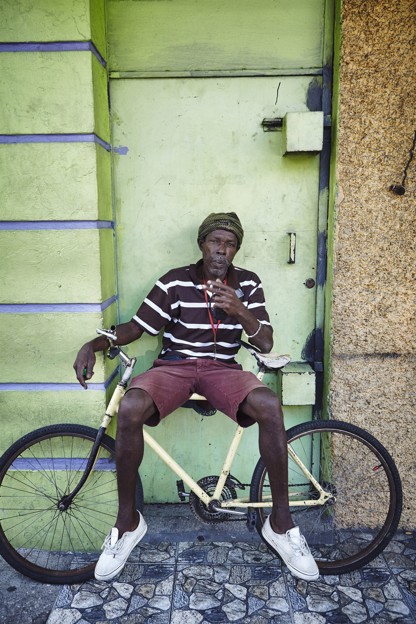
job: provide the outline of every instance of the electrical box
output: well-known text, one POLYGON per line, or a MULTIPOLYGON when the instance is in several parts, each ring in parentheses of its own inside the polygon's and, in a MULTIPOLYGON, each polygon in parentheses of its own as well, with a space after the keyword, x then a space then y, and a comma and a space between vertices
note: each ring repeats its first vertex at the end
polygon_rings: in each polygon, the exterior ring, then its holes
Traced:
POLYGON ((285 115, 283 119, 282 132, 282 138, 283 154, 302 153, 317 153, 321 151, 323 147, 323 138, 324 116, 322 111, 310 112, 290 112, 285 115))

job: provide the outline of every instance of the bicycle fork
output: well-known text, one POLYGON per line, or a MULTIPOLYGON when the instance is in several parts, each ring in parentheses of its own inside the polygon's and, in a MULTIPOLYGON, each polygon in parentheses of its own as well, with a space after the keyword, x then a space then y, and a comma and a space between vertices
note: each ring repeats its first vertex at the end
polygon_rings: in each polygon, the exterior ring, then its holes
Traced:
POLYGON ((81 489, 87 480, 97 458, 99 448, 104 434, 106 430, 106 427, 100 426, 91 451, 83 474, 80 480, 72 492, 62 497, 58 504, 58 509, 62 512, 67 510, 75 497, 81 489))
POLYGON ((58 509, 62 512, 66 511, 87 480, 93 468, 97 458, 102 439, 111 421, 113 416, 117 413, 120 402, 125 393, 126 387, 136 361, 134 357, 126 368, 121 380, 117 385, 112 396, 103 419, 97 432, 95 440, 90 453, 88 457, 86 466, 80 480, 75 487, 70 493, 63 496, 58 503, 58 509))

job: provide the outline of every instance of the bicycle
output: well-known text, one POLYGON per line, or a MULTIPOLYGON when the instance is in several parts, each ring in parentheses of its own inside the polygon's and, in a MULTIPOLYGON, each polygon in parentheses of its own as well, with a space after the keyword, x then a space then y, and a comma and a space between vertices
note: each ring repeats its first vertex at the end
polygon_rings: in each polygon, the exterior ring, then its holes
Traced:
MULTIPOLYGON (((114 522, 117 511, 115 464, 115 442, 105 432, 125 392, 136 361, 114 344, 115 333, 113 329, 96 331, 110 340, 109 358, 119 357, 125 370, 114 391, 99 429, 73 424, 46 426, 31 432, 15 442, 0 458, 0 555, 17 570, 37 581, 51 583, 80 583, 92 577, 103 539, 114 522)), ((305 536, 322 574, 339 574, 349 572, 370 562, 384 549, 395 533, 400 519, 402 504, 402 491, 399 473, 390 454, 372 435, 356 426, 336 420, 316 420, 292 427, 287 431, 289 458, 289 492, 292 517, 305 536)), ((271 497, 266 467, 261 459, 256 463, 250 484, 242 483, 230 472, 244 429, 238 425, 219 476, 207 476, 196 481, 145 431, 145 441, 178 476, 177 487, 180 500, 188 500, 194 514, 204 522, 221 522, 228 519, 246 518, 248 528, 259 532, 271 507, 271 497), (248 496, 237 496, 237 490, 248 490, 248 496), (191 492, 185 493, 185 484, 191 492)), ((275 370, 285 364, 249 348, 258 363, 260 380, 267 371, 275 370)), ((136 487, 137 509, 143 510, 143 487, 138 473, 136 487)), ((205 397, 193 396, 196 401, 205 397)))

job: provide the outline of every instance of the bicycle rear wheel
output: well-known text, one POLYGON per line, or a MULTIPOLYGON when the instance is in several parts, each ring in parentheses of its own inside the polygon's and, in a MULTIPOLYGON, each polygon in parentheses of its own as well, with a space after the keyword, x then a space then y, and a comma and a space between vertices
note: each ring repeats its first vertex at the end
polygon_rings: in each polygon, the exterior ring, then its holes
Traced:
MULTIPOLYGON (((0 555, 18 571, 38 581, 50 583, 79 583, 91 578, 105 537, 116 519, 118 503, 115 464, 115 444, 113 439, 106 435, 102 438, 95 464, 86 482, 66 510, 59 510, 59 501, 66 495, 74 490, 82 475, 97 433, 95 429, 80 425, 62 425, 58 424, 38 429, 26 435, 14 443, 4 454, 0 460, 0 555)), ((143 494, 141 481, 138 474, 136 488, 136 508, 143 510, 143 494)))
MULTIPOLYGON (((318 490, 296 462, 289 455, 289 497, 293 521, 300 527, 318 564, 321 574, 339 574, 352 571, 370 562, 382 551, 394 535, 400 519, 402 504, 402 491, 400 477, 394 462, 385 448, 369 433, 351 424, 339 421, 314 421, 291 428, 287 433, 289 445, 320 485, 330 496, 327 501, 312 505, 320 499, 318 490)), ((267 471, 260 459, 254 471, 251 486, 251 501, 270 501, 271 497, 267 471)), ((270 508, 258 508, 256 527, 261 536, 261 529, 270 508)))

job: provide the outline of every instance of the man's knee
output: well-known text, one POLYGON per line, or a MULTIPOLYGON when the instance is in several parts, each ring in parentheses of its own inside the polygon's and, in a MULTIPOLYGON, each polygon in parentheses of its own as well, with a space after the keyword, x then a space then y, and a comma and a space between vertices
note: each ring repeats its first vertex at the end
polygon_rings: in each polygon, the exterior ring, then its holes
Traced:
POLYGON ((119 407, 117 420, 118 424, 118 427, 135 426, 142 426, 155 412, 155 406, 150 396, 144 391, 140 389, 131 389, 122 399, 119 407))
POLYGON ((278 427, 283 427, 283 415, 280 402, 276 394, 268 388, 259 388, 252 391, 247 397, 246 402, 250 410, 252 418, 260 424, 269 424, 278 427))

